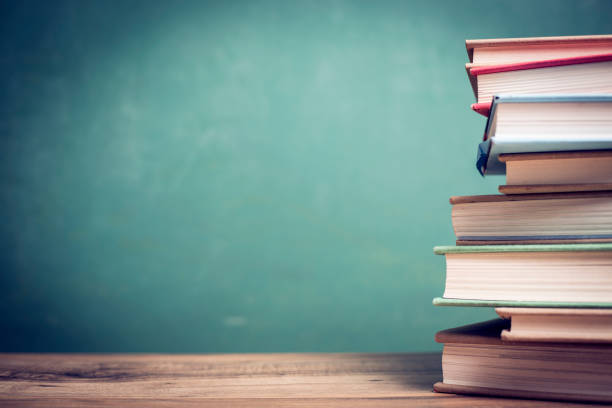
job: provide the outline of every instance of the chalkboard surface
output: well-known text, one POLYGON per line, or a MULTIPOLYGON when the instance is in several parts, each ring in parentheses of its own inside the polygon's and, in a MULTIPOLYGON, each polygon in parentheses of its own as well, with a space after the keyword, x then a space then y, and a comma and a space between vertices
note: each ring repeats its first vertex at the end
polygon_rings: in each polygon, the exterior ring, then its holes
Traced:
POLYGON ((480 178, 472 164, 485 120, 467 108, 474 99, 464 71, 466 38, 596 34, 612 32, 612 3, 605 1, 421 1, 246 1, 209 3, 202 1, 20 1, 2 2, 0 12, 0 214, 4 223, 0 231, 0 347, 1 351, 127 351, 202 352, 283 351, 418 351, 439 349, 432 339, 436 330, 493 316, 489 309, 434 308, 430 301, 443 291, 444 259, 433 255, 433 245, 452 244, 449 195, 494 193, 501 178, 480 178))

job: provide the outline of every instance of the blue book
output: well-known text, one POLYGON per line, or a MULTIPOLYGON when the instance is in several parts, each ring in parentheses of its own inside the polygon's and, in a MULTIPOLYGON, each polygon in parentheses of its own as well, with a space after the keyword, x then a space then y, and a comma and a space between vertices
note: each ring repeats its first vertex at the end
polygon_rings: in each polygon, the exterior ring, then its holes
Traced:
POLYGON ((501 154, 518 153, 611 150, 612 146, 612 94, 594 95, 502 95, 494 96, 485 131, 484 141, 478 145, 476 167, 481 174, 495 174, 502 175, 506 173, 506 164, 498 158, 501 154))

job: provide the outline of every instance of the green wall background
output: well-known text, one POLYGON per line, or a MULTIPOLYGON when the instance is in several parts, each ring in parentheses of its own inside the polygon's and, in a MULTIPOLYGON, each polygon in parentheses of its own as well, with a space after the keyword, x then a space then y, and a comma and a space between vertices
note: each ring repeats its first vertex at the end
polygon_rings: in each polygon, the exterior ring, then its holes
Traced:
POLYGON ((0 350, 5 351, 105 351, 213 352, 320 351, 420 351, 440 349, 432 340, 437 330, 494 316, 492 310, 433 308, 430 299, 443 293, 444 259, 432 254, 433 245, 453 243, 448 196, 496 192, 500 178, 481 179, 472 164, 485 120, 467 108, 474 100, 464 71, 466 38, 591 34, 612 33, 612 1, 377 1, 239 1, 235 2, 93 1, 7 1, 0 4, 0 127, 2 159, 0 163, 0 271, 0 350))

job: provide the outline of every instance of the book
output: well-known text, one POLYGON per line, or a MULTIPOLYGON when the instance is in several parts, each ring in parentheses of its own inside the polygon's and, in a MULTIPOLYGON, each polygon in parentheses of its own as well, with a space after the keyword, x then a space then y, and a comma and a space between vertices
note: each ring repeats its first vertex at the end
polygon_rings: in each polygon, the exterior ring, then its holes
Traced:
POLYGON ((499 160, 499 155, 511 153, 566 151, 612 150, 612 95, 592 95, 498 95, 493 98, 490 115, 485 127, 484 140, 478 147, 477 152, 476 167, 481 174, 506 174, 506 163, 499 160))
POLYGON ((592 191, 599 191, 612 190, 612 150, 595 151, 550 152, 505 154, 499 155, 499 161, 506 164, 506 185, 499 186, 499 192, 506 194, 525 194, 559 192, 592 191))
POLYGON ((595 192, 548 193, 538 194, 456 196, 450 198, 452 224, 457 240, 456 245, 552 243, 612 242, 612 191, 595 192))
POLYGON ((575 57, 506 64, 483 66, 468 66, 467 70, 469 79, 478 103, 486 103, 491 102, 493 95, 504 94, 585 94, 596 93, 603 94, 612 92, 612 53, 593 55, 584 55, 575 57))
MULTIPOLYGON (((466 46, 469 62, 466 66, 466 70, 475 94, 476 94, 477 84, 476 78, 469 74, 472 68, 485 66, 532 62, 536 61, 565 59, 569 58, 607 54, 612 53, 612 35, 588 35, 586 36, 570 36, 548 37, 489 39, 466 40, 466 46)), ((491 101, 483 101, 485 102, 472 104, 471 109, 485 116, 489 115, 491 101)))
POLYGON ((466 40, 466 49, 470 63, 477 65, 493 65, 533 61, 574 57, 579 56, 612 53, 612 35, 587 35, 583 36, 569 36, 547 37, 487 39, 466 40))
POLYGON ((444 299, 455 299, 489 301, 514 301, 564 303, 602 304, 606 307, 612 306, 612 243, 593 244, 506 245, 458 246, 434 247, 434 253, 446 256, 446 278, 444 299))
POLYGON ((581 309, 567 308, 537 308, 503 307, 494 309, 499 316, 510 321, 510 327, 501 331, 501 339, 505 341, 528 342, 558 342, 581 343, 612 343, 612 309, 591 309, 585 308, 581 309))
POLYGON ((609 345, 589 344, 505 342, 500 339, 501 331, 509 329, 509 323, 501 319, 488 321, 437 332, 435 338, 436 342, 444 344, 442 360, 443 381, 433 385, 435 392, 552 400, 595 402, 612 402, 612 349, 609 345))

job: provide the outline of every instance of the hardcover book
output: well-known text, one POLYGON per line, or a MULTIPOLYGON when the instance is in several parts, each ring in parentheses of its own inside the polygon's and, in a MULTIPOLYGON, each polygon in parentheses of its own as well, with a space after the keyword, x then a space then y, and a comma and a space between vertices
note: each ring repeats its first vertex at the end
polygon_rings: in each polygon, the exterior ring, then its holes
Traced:
POLYGON ((563 243, 612 242, 612 190, 598 192, 578 192, 531 194, 461 196, 451 197, 449 201, 452 205, 451 218, 458 245, 563 243))
POLYGON ((499 160, 499 155, 511 153, 573 151, 612 150, 612 95, 497 95, 493 100, 490 116, 485 127, 484 140, 478 147, 476 166, 481 174, 506 174, 506 163, 499 160))
POLYGON ((575 57, 485 66, 467 66, 468 76, 478 103, 486 103, 491 101, 493 95, 504 94, 575 94, 612 93, 612 52, 607 54, 585 55, 575 57))
POLYGON ((547 37, 489 39, 466 40, 466 48, 470 62, 476 65, 494 65, 565 58, 589 55, 612 53, 612 35, 586 35, 584 36, 569 36, 547 37))
POLYGON ((505 341, 526 342, 552 342, 575 343, 612 343, 612 309, 566 308, 536 308, 504 307, 495 309, 499 316, 510 321, 510 326, 501 332, 501 339, 505 341))
POLYGON ((444 344, 442 360, 443 381, 434 385, 434 391, 438 392, 552 400, 595 402, 612 402, 612 348, 607 345, 589 344, 504 342, 500 338, 502 331, 509 329, 509 322, 499 319, 437 332, 435 341, 444 344))
POLYGON ((505 154, 499 155, 499 160, 506 165, 506 185, 499 186, 499 192, 506 194, 529 194, 538 193, 590 191, 612 191, 612 150, 595 151, 550 152, 505 154))
MULTIPOLYGON (((508 245, 458 246, 449 246, 435 247, 433 252, 446 256, 446 280, 444 299, 467 301, 473 305, 512 306, 503 302, 523 302, 522 306, 539 306, 558 307, 564 305, 591 307, 612 307, 612 243, 593 244, 508 245)), ((434 304, 441 304, 439 300, 434 300, 434 304)))

